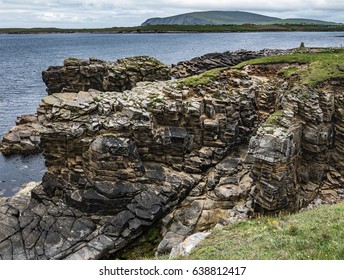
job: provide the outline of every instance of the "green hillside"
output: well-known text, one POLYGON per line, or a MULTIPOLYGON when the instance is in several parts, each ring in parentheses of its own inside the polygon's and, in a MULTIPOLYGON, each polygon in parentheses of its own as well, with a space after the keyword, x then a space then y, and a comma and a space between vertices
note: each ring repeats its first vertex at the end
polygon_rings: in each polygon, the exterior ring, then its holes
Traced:
POLYGON ((342 230, 344 225, 344 204, 330 206, 323 206, 299 213, 294 215, 277 217, 263 217, 256 219, 244 221, 233 226, 228 226, 221 229, 214 229, 212 235, 199 244, 188 258, 193 260, 198 259, 210 260, 215 259, 232 259, 283 260, 289 259, 294 260, 344 260, 344 231, 342 230))
POLYGON ((275 17, 271 17, 258 14, 254 13, 239 11, 209 11, 205 12, 195 12, 183 14, 178 15, 169 17, 161 18, 151 18, 146 20, 141 26, 154 25, 230 25, 253 24, 257 24, 261 25, 268 24, 305 24, 332 25, 336 23, 334 23, 317 20, 309 19, 299 19, 295 18, 291 19, 283 19, 275 17))

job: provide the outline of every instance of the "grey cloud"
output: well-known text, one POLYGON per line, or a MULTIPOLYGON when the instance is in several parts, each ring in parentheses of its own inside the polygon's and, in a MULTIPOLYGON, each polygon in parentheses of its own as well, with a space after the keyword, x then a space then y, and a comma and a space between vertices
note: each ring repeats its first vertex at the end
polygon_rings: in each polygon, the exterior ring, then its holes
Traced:
POLYGON ((157 1, 147 0, 60 0, 34 0, 30 1, 19 0, 15 1, 5 0, 0 0, 1 6, 0 15, 0 27, 14 27, 18 26, 25 27, 41 26, 72 27, 104 27, 119 26, 138 25, 146 19, 150 17, 162 17, 194 11, 211 10, 243 10, 253 12, 258 12, 267 15, 276 16, 284 18, 289 17, 304 17, 343 22, 344 1, 328 0, 279 0, 233 0, 218 0, 214 1, 204 0, 161 0, 157 1))

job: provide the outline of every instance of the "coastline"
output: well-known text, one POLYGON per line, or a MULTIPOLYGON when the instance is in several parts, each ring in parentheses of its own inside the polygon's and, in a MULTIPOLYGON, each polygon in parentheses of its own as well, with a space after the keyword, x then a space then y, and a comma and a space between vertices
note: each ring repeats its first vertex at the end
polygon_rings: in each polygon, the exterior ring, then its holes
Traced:
POLYGON ((61 28, 0 28, 0 34, 64 34, 68 33, 107 34, 128 34, 132 33, 134 34, 167 33, 218 33, 222 32, 225 33, 248 32, 295 32, 299 31, 306 32, 323 32, 344 31, 344 25, 316 25, 312 24, 308 25, 296 24, 284 24, 258 25, 247 24, 243 25, 211 25, 207 26, 195 25, 157 25, 145 26, 123 27, 99 28, 91 28, 75 29, 69 28, 65 29, 61 28))
MULTIPOLYGON (((0 36, 2 40, 1 45, 7 49, 7 54, 3 52, 1 57, 7 57, 3 63, 12 65, 17 73, 21 73, 24 78, 15 83, 15 88, 7 85, 12 83, 3 83, 0 91, 8 94, 0 96, 0 109, 8 116, 1 122, 0 129, 4 134, 13 127, 14 122, 19 115, 35 113, 37 102, 46 95, 39 69, 45 69, 50 65, 56 65, 52 60, 61 61, 66 57, 74 56, 84 58, 93 57, 100 57, 106 60, 113 60, 113 58, 129 56, 128 51, 112 51, 111 46, 123 40, 123 38, 128 38, 128 42, 124 46, 145 41, 150 42, 143 49, 150 50, 146 53, 152 56, 156 53, 161 60, 168 64, 175 64, 179 61, 183 61, 183 56, 189 59, 209 53, 226 51, 232 49, 247 49, 251 41, 259 41, 260 50, 276 41, 270 43, 270 37, 279 36, 282 43, 273 46, 279 47, 284 45, 285 38, 293 38, 285 45, 291 48, 299 46, 301 41, 306 41, 306 47, 310 45, 305 37, 312 41, 324 42, 325 47, 335 41, 334 36, 343 34, 341 32, 333 33, 322 32, 318 33, 314 32, 307 33, 299 32, 294 33, 280 32, 281 34, 273 33, 242 33, 224 34, 220 33, 186 34, 143 34, 139 35, 133 34, 112 35, 102 34, 71 34, 23 35, 19 36, 11 35, 0 36), (181 42, 186 42, 191 38, 197 42, 197 46, 193 43, 182 53, 178 52, 180 44, 173 47, 176 51, 171 59, 171 55, 163 55, 153 47, 159 41, 163 49, 167 49, 171 42, 179 43, 174 39, 179 37, 181 42), (69 42, 87 42, 88 40, 97 41, 103 53, 111 54, 106 56, 99 52, 94 52, 94 49, 89 47, 77 54, 79 43, 71 44, 69 42), (8 56, 18 44, 13 42, 22 42, 26 46, 17 51, 26 53, 32 42, 36 42, 29 57, 20 53, 14 58, 8 56), (44 46, 48 53, 54 53, 54 59, 38 51, 43 38, 48 38, 47 42, 53 40, 54 44, 44 46), (56 48, 52 48, 58 41, 67 42, 72 48, 56 55, 56 48), (217 43, 212 45, 223 45, 226 47, 208 48, 205 43, 210 40, 217 43), (20 94, 15 100, 9 99, 10 94, 20 94), (246 46, 238 44, 240 38, 244 38, 246 46), (30 62, 30 67, 24 67, 22 62, 30 62), (23 101, 27 102, 25 107, 20 105, 23 101), (36 57, 41 58, 32 60, 36 57)), ((31 181, 40 181, 43 174, 39 172, 44 169, 44 162, 41 169, 36 163, 27 163, 27 156, 24 161, 14 158, 6 159, 0 156, 0 169, 1 179, 0 187, 4 192, 7 188, 5 197, 23 183, 31 181), (36 171, 29 172, 32 167, 36 171), (36 178, 33 174, 38 174, 36 178)), ((5 81, 14 81, 16 76, 10 71, 2 76, 5 81)), ((343 39, 337 39, 335 45, 339 47, 343 39)), ((136 49, 132 48, 130 53, 134 54, 136 49)))

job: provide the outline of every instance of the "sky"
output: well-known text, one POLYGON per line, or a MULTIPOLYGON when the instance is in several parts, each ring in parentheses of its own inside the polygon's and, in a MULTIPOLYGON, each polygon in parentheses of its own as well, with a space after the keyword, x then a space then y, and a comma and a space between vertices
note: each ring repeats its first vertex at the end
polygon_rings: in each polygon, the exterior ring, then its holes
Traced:
POLYGON ((28 28, 35 27, 83 28, 98 28, 120 26, 135 26, 139 25, 147 19, 153 17, 164 17, 196 11, 218 10, 254 12, 269 16, 284 18, 303 18, 316 19, 344 23, 344 0, 160 0, 156 1, 150 0, 42 0, 33 0, 29 1, 21 0, 0 0, 0 28, 17 27, 24 27, 28 28))

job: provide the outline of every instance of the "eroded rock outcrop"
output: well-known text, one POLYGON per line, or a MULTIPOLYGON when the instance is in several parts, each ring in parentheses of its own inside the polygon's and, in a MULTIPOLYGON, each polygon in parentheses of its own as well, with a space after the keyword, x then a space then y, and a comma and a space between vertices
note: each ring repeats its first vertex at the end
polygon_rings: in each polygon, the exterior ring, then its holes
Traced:
MULTIPOLYGON (((146 56, 139 56, 120 59, 114 62, 110 62, 92 58, 85 60, 74 58, 64 59, 64 66, 51 66, 47 70, 42 72, 42 77, 47 87, 47 91, 49 95, 62 92, 71 93, 76 93, 93 89, 101 91, 116 91, 120 92, 135 87, 138 82, 143 81, 161 81, 170 79, 170 68, 154 58, 146 56)), ((45 127, 41 123, 37 121, 37 115, 28 115, 19 117, 14 128, 9 131, 3 138, 0 148, 2 153, 7 155, 16 154, 31 154, 41 152, 40 143, 40 135, 45 131, 45 127)), ((94 103, 88 108, 88 96, 84 95, 84 101, 79 101, 78 110, 74 113, 82 115, 92 112, 94 103)), ((52 109, 51 114, 57 115, 55 109, 59 111, 59 114, 65 114, 64 119, 71 120, 67 115, 69 111, 64 111, 57 106, 52 109)), ((59 101, 65 101, 73 106, 72 98, 67 95, 59 101)), ((99 106, 99 110, 110 110, 109 104, 104 103, 104 107, 99 106)), ((51 103, 55 100, 52 96, 51 103)))
POLYGON ((341 134, 340 130, 341 116, 337 114, 342 110, 338 103, 342 98, 341 90, 342 86, 342 81, 328 81, 313 89, 297 86, 292 82, 283 83, 278 94, 281 98, 277 111, 261 126, 256 135, 250 140, 250 151, 255 160, 251 173, 252 177, 256 183, 254 191, 255 202, 258 210, 276 212, 283 210, 296 211, 305 206, 319 196, 326 201, 335 202, 342 197, 342 186, 343 180, 340 169, 341 164, 339 158, 342 153, 340 144, 341 134))
MULTIPOLYGON (((240 148, 228 153, 224 159, 211 170, 203 180, 176 209, 163 220, 164 236, 157 250, 159 254, 168 252, 193 233, 210 228, 217 223, 227 224, 234 223, 254 213, 276 213, 281 211, 296 212, 316 199, 328 203, 334 203, 343 200, 343 184, 341 156, 342 127, 341 104, 343 87, 341 80, 332 80, 319 85, 314 90, 304 86, 299 86, 295 80, 286 80, 282 72, 291 65, 279 64, 277 65, 263 65, 246 67, 246 72, 250 78, 260 80, 251 90, 254 94, 254 101, 257 119, 259 124, 257 130, 251 131, 247 149, 244 139, 241 143, 240 148)), ((245 92, 245 88, 240 88, 240 92, 245 92)))
POLYGON ((208 70, 223 67, 233 66, 245 61, 262 57, 266 56, 279 55, 291 53, 296 50, 289 49, 291 50, 269 49, 263 49, 265 50, 255 51, 239 50, 234 52, 212 53, 206 54, 200 57, 196 57, 190 60, 184 61, 179 62, 171 67, 171 75, 176 78, 183 78, 202 73, 208 70))
POLYGON ((67 87, 59 93, 53 93, 43 98, 37 111, 36 123, 42 127, 39 147, 43 151, 48 169, 41 183, 33 189, 30 196, 16 196, 1 202, 0 258, 7 259, 98 259, 120 250, 159 221, 162 226, 163 239, 158 248, 158 253, 168 252, 192 233, 206 230, 219 223, 226 224, 233 223, 256 212, 297 211, 318 197, 331 203, 339 200, 343 194, 342 132, 344 125, 342 120, 343 88, 341 81, 330 80, 311 89, 285 77, 282 70, 291 65, 279 64, 275 65, 246 66, 243 70, 223 69, 205 83, 197 76, 191 85, 185 80, 146 82, 136 83, 136 87, 122 92, 88 88, 75 92, 66 92, 67 87))
POLYGON ((75 92, 84 91, 90 89, 94 89, 102 91, 117 91, 121 92, 127 89, 133 88, 139 81, 148 81, 165 80, 169 79, 169 68, 154 58, 146 56, 139 56, 120 59, 114 62, 110 62, 92 58, 85 60, 70 58, 66 59, 63 66, 52 66, 42 73, 42 77, 47 87, 48 94, 63 92, 75 92))
POLYGON ((40 138, 41 134, 45 129, 43 125, 39 123, 37 118, 37 114, 33 115, 27 115, 19 117, 16 122, 16 126, 9 130, 3 138, 1 143, 0 150, 3 154, 9 154, 7 155, 16 154, 32 154, 36 153, 41 152, 40 143, 40 138))
MULTIPOLYGON (((229 71, 220 78, 221 82, 205 94, 173 81, 149 83, 142 83, 130 91, 120 93, 116 92, 82 91, 78 93, 56 93, 43 98, 38 109, 38 120, 46 129, 41 136, 41 147, 44 153, 48 170, 43 179, 42 184, 33 191, 30 203, 23 211, 17 210, 16 206, 10 203, 4 205, 3 214, 6 216, 10 208, 14 211, 10 222, 15 229, 11 231, 5 231, 2 241, 4 248, 2 258, 18 257, 10 254, 13 243, 8 242, 14 233, 22 240, 20 258, 99 258, 110 252, 120 249, 169 212, 185 198, 193 188, 200 184, 209 170, 216 166, 221 175, 224 171, 227 162, 217 166, 225 157, 229 150, 249 136, 255 128, 257 121, 254 105, 254 97, 248 89, 246 94, 219 92, 226 80, 238 74, 229 71)), ((231 196, 231 185, 219 192, 224 199, 231 196)), ((233 196, 241 197, 241 191, 237 189, 233 196)), ((226 86, 231 87, 231 82, 226 86)))

